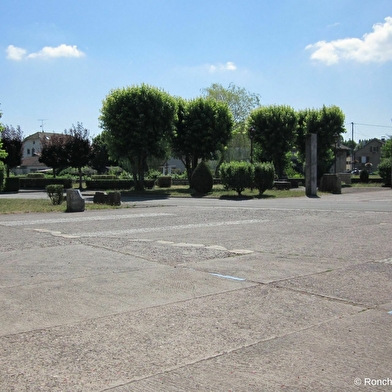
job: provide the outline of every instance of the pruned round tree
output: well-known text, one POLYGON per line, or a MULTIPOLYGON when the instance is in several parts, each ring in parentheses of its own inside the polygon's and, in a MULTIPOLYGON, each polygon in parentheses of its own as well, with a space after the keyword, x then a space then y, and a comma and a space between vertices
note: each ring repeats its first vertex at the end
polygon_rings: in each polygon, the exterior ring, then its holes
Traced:
POLYGON ((135 187, 139 189, 144 189, 144 174, 147 158, 163 156, 167 142, 172 133, 176 114, 176 100, 167 93, 162 90, 152 86, 141 84, 143 85, 115 89, 111 91, 103 101, 100 119, 101 126, 104 130, 103 135, 111 157, 116 160, 129 162, 132 168, 135 187))
POLYGON ((53 177, 56 178, 56 170, 67 167, 68 163, 66 147, 67 141, 69 137, 68 135, 60 134, 54 134, 50 136, 43 134, 41 137, 41 144, 42 146, 40 155, 38 161, 53 169, 53 177))
POLYGON ((328 107, 324 105, 321 109, 307 109, 301 110, 297 113, 298 119, 298 131, 296 145, 302 159, 305 160, 306 137, 312 133, 317 134, 317 163, 318 179, 330 168, 334 161, 334 153, 335 135, 341 136, 340 135, 345 132, 344 123, 345 117, 343 111, 337 106, 333 105, 328 107))
POLYGON ((176 129, 172 141, 172 148, 174 155, 181 159, 185 165, 189 182, 191 182, 192 173, 197 166, 200 159, 208 160, 215 158, 216 152, 226 146, 230 139, 232 134, 233 121, 231 113, 226 103, 210 99, 200 97, 187 101, 180 99, 178 101, 178 120, 176 124, 176 129))
POLYGON ((292 148, 296 138, 297 124, 297 115, 292 107, 284 105, 272 105, 260 107, 251 112, 249 119, 249 126, 255 129, 254 141, 261 147, 261 160, 265 162, 273 162, 278 177, 283 176, 285 167, 287 163, 287 154, 292 148))
POLYGON ((77 168, 78 172, 79 180, 79 188, 82 189, 82 168, 90 163, 91 158, 92 154, 92 149, 88 129, 84 128, 82 123, 78 122, 76 126, 74 125, 67 131, 65 129, 66 140, 66 144, 65 146, 68 163, 71 167, 77 168))

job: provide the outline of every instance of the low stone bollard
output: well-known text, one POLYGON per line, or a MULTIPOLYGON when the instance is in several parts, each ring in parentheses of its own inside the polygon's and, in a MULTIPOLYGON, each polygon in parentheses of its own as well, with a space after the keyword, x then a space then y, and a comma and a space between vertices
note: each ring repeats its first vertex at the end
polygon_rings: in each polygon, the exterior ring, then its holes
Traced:
POLYGON ((110 205, 119 206, 121 205, 121 193, 119 192, 108 192, 110 193, 102 192, 95 192, 93 199, 93 202, 97 204, 106 204, 110 205))
POLYGON ((83 212, 85 209, 85 201, 80 192, 80 190, 76 189, 67 189, 66 192, 67 208, 66 212, 83 212))
POLYGON ((107 195, 107 204, 111 205, 120 206, 121 204, 121 196, 120 192, 109 192, 107 195))
POLYGON ((324 174, 320 181, 319 191, 324 192, 330 192, 334 194, 341 194, 341 181, 338 175, 336 174, 324 174))
POLYGON ((278 181, 274 181, 274 183, 273 187, 278 190, 290 190, 291 187, 291 183, 289 181, 283 180, 276 180, 278 181))
POLYGON ((105 192, 95 192, 93 199, 93 203, 96 204, 106 204, 107 202, 107 193, 105 192))

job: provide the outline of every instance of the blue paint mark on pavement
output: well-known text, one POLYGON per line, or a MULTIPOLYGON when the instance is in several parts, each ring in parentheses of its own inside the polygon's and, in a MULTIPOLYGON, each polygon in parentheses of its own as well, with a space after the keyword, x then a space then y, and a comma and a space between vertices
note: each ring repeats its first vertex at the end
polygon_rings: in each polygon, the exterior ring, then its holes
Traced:
POLYGON ((245 281, 245 279, 232 276, 227 275, 223 275, 215 273, 210 273, 211 275, 223 278, 234 280, 241 281, 245 281))

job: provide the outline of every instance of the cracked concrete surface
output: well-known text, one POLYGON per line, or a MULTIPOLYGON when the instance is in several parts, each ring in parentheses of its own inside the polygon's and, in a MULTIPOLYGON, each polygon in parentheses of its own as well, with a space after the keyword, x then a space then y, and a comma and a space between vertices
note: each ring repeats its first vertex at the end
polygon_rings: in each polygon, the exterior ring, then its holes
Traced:
POLYGON ((316 200, 301 198, 297 201, 261 200, 238 202, 191 200, 145 209, 132 208, 112 211, 87 211, 76 214, 28 214, 21 216, 0 216, 1 251, 0 256, 0 391, 281 391, 390 390, 392 385, 365 386, 365 379, 384 380, 391 378, 392 344, 390 338, 392 323, 392 269, 390 240, 392 220, 392 195, 390 190, 329 196, 316 200))

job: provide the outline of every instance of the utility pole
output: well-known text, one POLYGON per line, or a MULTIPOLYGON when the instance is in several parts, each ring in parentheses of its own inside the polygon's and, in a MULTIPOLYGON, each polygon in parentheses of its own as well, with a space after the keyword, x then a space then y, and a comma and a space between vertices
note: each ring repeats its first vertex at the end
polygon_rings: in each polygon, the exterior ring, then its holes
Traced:
POLYGON ((354 141, 354 122, 351 122, 352 130, 352 152, 351 156, 352 166, 352 172, 354 169, 355 162, 355 158, 354 141))

